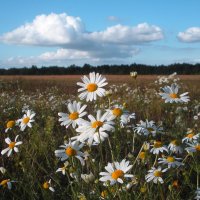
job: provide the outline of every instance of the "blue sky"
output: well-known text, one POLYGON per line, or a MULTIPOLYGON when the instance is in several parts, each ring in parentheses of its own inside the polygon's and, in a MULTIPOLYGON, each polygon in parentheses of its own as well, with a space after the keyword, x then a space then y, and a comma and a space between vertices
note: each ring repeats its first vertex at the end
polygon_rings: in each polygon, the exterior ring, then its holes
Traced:
POLYGON ((200 62, 200 1, 198 0, 138 0, 102 0, 100 1, 88 0, 1 0, 0 13, 0 67, 19 67, 35 65, 39 66, 46 65, 44 66, 54 65, 67 66, 71 64, 83 65, 85 62, 93 65, 108 64, 135 63, 154 64, 168 64, 176 62, 184 62, 195 63, 200 62))

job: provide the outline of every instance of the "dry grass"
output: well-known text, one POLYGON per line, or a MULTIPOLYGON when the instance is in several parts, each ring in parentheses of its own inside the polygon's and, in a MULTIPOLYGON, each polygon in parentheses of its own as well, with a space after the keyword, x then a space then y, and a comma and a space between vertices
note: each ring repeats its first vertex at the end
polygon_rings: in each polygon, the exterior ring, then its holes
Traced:
MULTIPOLYGON (((42 91, 52 87, 57 87, 60 91, 71 94, 75 94, 75 93, 77 89, 76 83, 81 80, 82 79, 80 79, 82 75, 56 75, 34 76, 30 75, 32 76, 0 76, 0 81, 4 82, 7 81, 13 85, 13 88, 8 88, 11 89, 19 88, 21 89, 28 93, 30 92, 34 92, 37 90, 42 91)), ((107 81, 108 79, 109 84, 120 84, 127 83, 129 84, 133 82, 132 78, 128 75, 106 75, 107 81)), ((182 75, 178 76, 182 81, 185 84, 189 86, 192 85, 200 85, 200 75, 182 75)), ((140 87, 146 86, 151 83, 155 81, 157 77, 157 75, 139 75, 137 79, 138 85, 142 86, 140 87)))

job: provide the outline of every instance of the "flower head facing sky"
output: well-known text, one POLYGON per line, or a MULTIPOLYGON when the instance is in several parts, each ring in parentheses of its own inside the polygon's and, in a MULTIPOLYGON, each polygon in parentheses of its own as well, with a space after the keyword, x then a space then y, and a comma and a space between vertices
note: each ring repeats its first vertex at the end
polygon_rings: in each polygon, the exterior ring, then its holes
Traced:
POLYGON ((13 150, 17 153, 18 152, 19 152, 18 148, 17 146, 22 144, 22 141, 18 141, 17 143, 17 140, 19 136, 18 134, 17 136, 16 136, 14 141, 11 141, 9 137, 6 138, 5 141, 8 145, 9 146, 5 149, 1 151, 1 153, 2 155, 7 154, 8 158, 10 156, 13 150))
POLYGON ((82 165, 84 165, 84 161, 83 156, 84 158, 84 152, 83 154, 80 150, 83 146, 83 144, 79 144, 79 142, 77 141, 71 142, 71 141, 68 143, 64 143, 66 144, 59 146, 63 149, 56 150, 55 152, 55 156, 61 159, 61 161, 64 161, 71 157, 75 157, 80 161, 82 165))
POLYGON ((81 142, 88 142, 89 145, 92 145, 93 141, 94 142, 98 144, 101 142, 99 141, 104 141, 108 136, 108 132, 112 132, 114 129, 113 124, 114 126, 114 122, 112 120, 108 119, 108 112, 105 112, 102 116, 101 111, 102 110, 98 110, 96 115, 96 119, 94 116, 90 115, 87 117, 90 119, 90 123, 89 121, 84 121, 76 130, 76 131, 81 134, 72 138, 80 141, 81 142))
POLYGON ((93 72, 89 74, 89 79, 87 76, 83 76, 82 79, 83 83, 81 82, 79 82, 76 84, 82 87, 78 89, 78 92, 82 92, 79 95, 79 97, 81 100, 86 99, 86 101, 92 101, 97 99, 97 95, 98 96, 100 97, 105 96, 105 89, 103 87, 109 83, 106 82, 106 78, 103 77, 98 73, 93 72))
POLYGON ((110 185, 113 185, 118 182, 118 183, 123 184, 126 177, 127 178, 131 178, 134 176, 131 174, 126 173, 132 168, 132 165, 129 165, 129 161, 127 161, 124 159, 119 163, 120 162, 108 163, 108 164, 105 168, 107 172, 100 172, 101 177, 102 176, 99 180, 103 182, 105 182, 110 181, 110 185))
POLYGON ((18 123, 20 123, 19 126, 20 126, 20 130, 23 131, 24 131, 27 126, 31 128, 32 126, 32 124, 30 124, 36 120, 32 119, 34 118, 35 114, 36 113, 30 110, 27 110, 26 112, 21 119, 18 120, 18 123))
POLYGON ((174 83, 170 86, 166 86, 162 88, 163 92, 161 93, 159 93, 163 100, 164 98, 166 104, 167 103, 175 103, 173 102, 178 103, 188 103, 186 102, 190 101, 189 96, 187 96, 188 92, 186 92, 182 94, 179 95, 178 93, 179 87, 177 84, 174 83))
POLYGON ((60 120, 61 124, 62 125, 67 127, 65 128, 68 128, 71 124, 74 129, 83 119, 81 118, 87 114, 87 113, 88 112, 84 111, 87 106, 88 105, 83 105, 82 107, 80 102, 73 101, 75 102, 71 103, 68 103, 67 107, 68 107, 69 114, 65 113, 61 113, 61 112, 57 114, 60 116, 59 122, 60 120))

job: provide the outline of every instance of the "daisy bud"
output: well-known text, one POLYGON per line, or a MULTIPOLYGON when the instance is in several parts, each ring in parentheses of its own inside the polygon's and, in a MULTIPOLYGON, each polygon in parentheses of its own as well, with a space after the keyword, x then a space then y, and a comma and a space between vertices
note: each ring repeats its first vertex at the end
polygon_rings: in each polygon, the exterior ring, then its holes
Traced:
POLYGON ((81 177, 87 184, 94 181, 95 177, 91 171, 90 174, 81 174, 81 177))

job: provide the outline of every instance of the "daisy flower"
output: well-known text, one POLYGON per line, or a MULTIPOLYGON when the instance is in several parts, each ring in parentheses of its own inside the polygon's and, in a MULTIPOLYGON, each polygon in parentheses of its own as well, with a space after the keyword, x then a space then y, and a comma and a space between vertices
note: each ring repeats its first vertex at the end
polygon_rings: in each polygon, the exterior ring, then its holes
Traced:
POLYGON ((2 156, 3 155, 7 153, 8 158, 9 157, 14 149, 15 152, 19 152, 18 147, 17 146, 22 144, 22 141, 18 141, 17 143, 17 140, 19 136, 18 134, 15 138, 15 140, 13 143, 8 136, 5 140, 5 141, 8 145, 9 146, 5 149, 1 151, 2 156))
POLYGON ((108 136, 109 135, 105 132, 115 131, 114 130, 113 124, 115 123, 107 118, 108 114, 108 112, 107 112, 102 115, 100 110, 97 111, 97 112, 96 119, 94 116, 90 115, 88 117, 90 121, 84 121, 76 130, 76 131, 81 134, 72 138, 73 139, 75 139, 81 142, 85 142, 87 141, 89 145, 93 145, 92 144, 94 140, 98 145, 100 142, 100 141, 104 141, 108 136))
POLYGON ((164 98, 166 104, 167 103, 169 102, 172 103, 174 102, 177 103, 181 102, 179 103, 185 103, 189 101, 190 101, 189 96, 187 96, 188 92, 186 92, 180 95, 178 95, 178 91, 179 87, 177 84, 173 83, 170 88, 170 86, 165 86, 163 89, 162 87, 163 93, 159 93, 163 100, 164 98))
POLYGON ((20 123, 19 127, 20 125, 20 130, 23 131, 24 131, 27 126, 31 128, 33 126, 30 124, 36 120, 32 119, 34 118, 35 114, 33 111, 29 110, 28 109, 21 119, 18 120, 18 123, 20 123))
POLYGON ((184 149, 180 146, 180 142, 177 140, 173 140, 173 142, 172 140, 168 146, 168 148, 172 153, 181 154, 182 154, 183 150, 184 149))
POLYGON ((186 138, 185 136, 182 140, 182 142, 192 142, 193 141, 194 142, 198 139, 200 134, 199 133, 197 134, 194 133, 192 129, 191 129, 188 131, 187 132, 186 138))
POLYGON ((143 121, 141 119, 139 124, 137 124, 137 125, 134 129, 137 134, 147 136, 150 134, 152 134, 154 136, 158 133, 163 133, 163 127, 159 126, 156 126, 154 121, 150 120, 152 121, 145 120, 147 121, 143 121))
POLYGON ((5 132, 7 133, 9 129, 10 131, 15 125, 15 121, 13 120, 11 120, 6 123, 6 128, 5 132))
POLYGON ((103 182, 105 182, 110 181, 110 185, 112 185, 118 182, 119 183, 123 184, 125 178, 131 178, 134 176, 126 173, 132 168, 132 165, 129 165, 129 161, 127 161, 124 159, 119 163, 120 162, 108 163, 108 164, 105 168, 107 172, 100 172, 101 177, 102 176, 99 180, 103 182))
POLYGON ((51 178, 50 180, 43 183, 43 185, 42 185, 45 190, 49 189, 50 191, 55 192, 55 190, 52 186, 51 182, 51 178))
POLYGON ((154 154, 159 154, 160 152, 163 153, 164 151, 168 152, 168 150, 166 146, 163 146, 162 142, 160 141, 154 141, 154 144, 150 146, 152 146, 152 147, 150 151, 151 152, 154 154))
POLYGON ((188 143, 186 144, 190 146, 188 147, 186 147, 185 150, 190 153, 196 152, 200 152, 200 143, 188 143))
POLYGON ((67 161, 65 162, 63 167, 57 169, 56 172, 62 172, 63 175, 67 174, 66 173, 66 171, 69 165, 69 162, 67 161))
POLYGON ((152 167, 151 170, 147 171, 149 172, 145 177, 146 181, 148 182, 153 181, 156 185, 159 181, 162 185, 164 182, 162 178, 163 171, 164 172, 168 171, 167 170, 167 169, 162 170, 161 167, 155 168, 156 167, 152 167))
POLYGON ((120 105, 114 105, 112 109, 108 109, 107 111, 109 114, 108 119, 110 120, 119 119, 120 123, 120 124, 123 128, 124 126, 125 125, 129 123, 131 119, 135 119, 135 113, 129 114, 129 112, 125 110, 124 111, 124 107, 120 105))
POLYGON ((12 182, 16 182, 14 181, 9 180, 11 179, 5 179, 0 182, 0 186, 4 187, 5 188, 6 187, 10 190, 12 187, 12 182))
POLYGON ((84 152, 83 154, 80 150, 83 146, 85 144, 79 144, 79 142, 77 141, 70 142, 72 141, 68 142, 70 143, 64 143, 66 144, 59 146, 63 149, 56 150, 55 152, 55 156, 60 158, 62 162, 63 161, 67 160, 70 157, 76 157, 80 161, 83 166, 84 164, 84 159, 81 157, 84 157, 84 152))
POLYGON ((76 84, 82 87, 78 89, 78 92, 82 92, 79 95, 79 97, 81 100, 86 99, 86 101, 92 101, 97 99, 97 96, 101 96, 99 97, 105 96, 105 89, 101 87, 103 87, 109 83, 106 82, 106 78, 103 77, 98 73, 93 72, 89 74, 89 79, 87 76, 83 76, 81 79, 82 79, 83 83, 79 82, 76 84))
POLYGON ((70 114, 60 112, 60 113, 57 114, 61 117, 59 120, 61 123, 61 125, 66 126, 67 129, 72 123, 72 127, 75 128, 78 123, 80 123, 83 119, 81 118, 87 114, 87 112, 84 112, 84 111, 87 106, 88 105, 83 105, 82 107, 80 102, 78 102, 74 101, 73 103, 69 103, 67 106, 70 113, 70 114))
POLYGON ((173 156, 169 156, 165 158, 160 158, 158 159, 158 163, 166 165, 168 165, 168 168, 173 168, 178 167, 182 165, 183 165, 183 163, 178 161, 183 160, 181 158, 177 158, 173 156))

